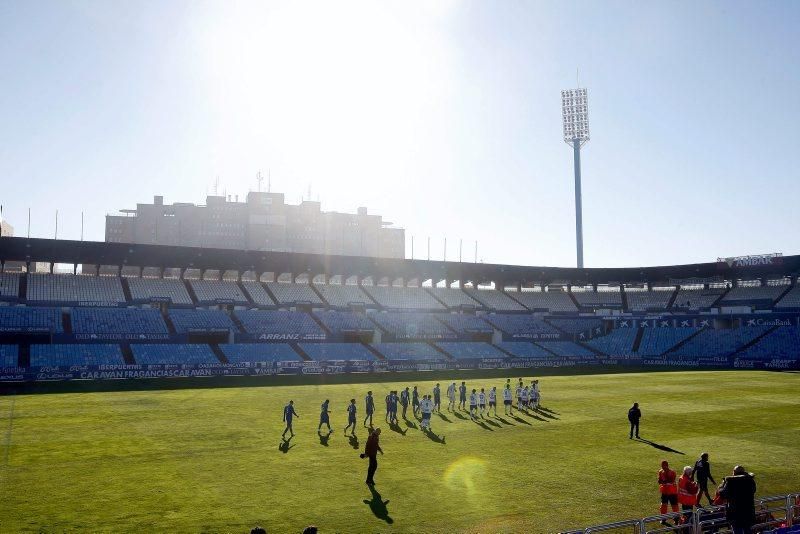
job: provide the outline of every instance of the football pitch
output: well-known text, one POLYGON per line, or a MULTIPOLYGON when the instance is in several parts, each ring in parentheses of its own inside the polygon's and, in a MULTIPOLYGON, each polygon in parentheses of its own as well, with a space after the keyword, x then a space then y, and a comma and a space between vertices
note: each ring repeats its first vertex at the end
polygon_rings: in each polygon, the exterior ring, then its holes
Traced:
MULTIPOLYGON (((440 438, 432 439, 419 430, 419 422, 411 416, 393 431, 384 421, 384 396, 390 390, 416 385, 427 394, 435 384, 419 373, 419 381, 340 384, 0 396, 0 532, 36 531, 53 532, 247 532, 257 524, 272 532, 298 532, 311 523, 324 532, 553 532, 630 517, 656 514, 659 506, 656 473, 663 458, 678 472, 704 451, 710 452, 713 473, 718 482, 739 462, 755 474, 760 496, 800 491, 800 373, 724 372, 667 372, 541 377, 543 412, 505 416, 472 422, 465 413, 433 415, 432 429, 440 438), (364 484, 367 462, 358 458, 368 434, 362 425, 366 390, 376 395, 375 425, 383 430, 375 491, 364 484), (296 436, 287 445, 281 443, 283 405, 292 398, 300 417, 294 424, 296 436), (633 401, 639 401, 643 412, 641 434, 647 441, 629 440, 626 413, 633 401), (360 419, 355 441, 344 435, 346 401, 356 397, 360 419), (320 402, 331 400, 333 434, 317 434, 320 402)), ((506 379, 454 374, 441 381, 444 394, 448 382, 466 380, 469 389, 504 385, 506 379)))

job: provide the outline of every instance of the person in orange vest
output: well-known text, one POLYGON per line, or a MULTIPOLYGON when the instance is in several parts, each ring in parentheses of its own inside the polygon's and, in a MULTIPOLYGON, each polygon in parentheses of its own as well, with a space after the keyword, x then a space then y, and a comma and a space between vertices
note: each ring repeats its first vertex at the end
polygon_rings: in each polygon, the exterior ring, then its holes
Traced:
POLYGON ((678 501, 681 506, 681 510, 683 513, 683 523, 690 522, 693 508, 699 501, 699 497, 698 493, 699 485, 692 480, 693 467, 687 466, 683 469, 683 473, 678 482, 678 501))
MULTIPOLYGON (((678 487, 676 481, 677 477, 676 472, 670 469, 668 462, 665 460, 661 462, 661 469, 658 473, 658 481, 661 498, 660 514, 667 514, 667 504, 671 505, 671 511, 677 513, 678 511, 678 487)), ((661 523, 666 526, 666 520, 662 520, 661 523)))

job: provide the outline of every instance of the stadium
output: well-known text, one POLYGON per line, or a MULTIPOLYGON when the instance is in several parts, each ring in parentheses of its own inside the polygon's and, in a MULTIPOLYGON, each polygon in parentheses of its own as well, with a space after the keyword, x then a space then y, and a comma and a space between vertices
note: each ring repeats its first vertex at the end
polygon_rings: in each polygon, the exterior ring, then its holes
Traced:
POLYGON ((765 528, 788 523, 797 515, 797 373, 800 368, 800 257, 775 255, 728 259, 702 264, 630 269, 556 268, 298 254, 4 237, 0 243, 2 359, 3 404, 8 420, 2 520, 9 530, 79 530, 105 524, 109 530, 144 529, 239 531, 258 523, 276 531, 293 531, 313 522, 323 531, 556 531, 639 516, 667 531, 652 514, 646 479, 664 455, 678 462, 709 447, 685 417, 704 417, 712 428, 716 463, 758 464, 760 495, 770 512, 765 528), (419 385, 425 393, 437 382, 501 387, 507 377, 538 377, 542 383, 542 410, 472 420, 457 411, 434 416, 434 433, 420 433, 416 414, 388 428, 382 447, 388 451, 379 493, 364 492, 357 455, 358 437, 316 433, 316 406, 330 396, 334 430, 342 428, 346 401, 373 389, 380 400, 394 386, 419 385), (627 448, 625 411, 634 398, 644 406, 643 439, 627 448), (293 441, 279 440, 280 410, 292 398, 301 418, 293 441), (69 265, 85 274, 7 272, 4 266, 69 265), (523 502, 485 507, 485 498, 501 499, 506 484, 522 484, 523 502), (601 481, 614 461, 638 463, 616 484, 601 481), (576 507, 572 497, 587 483, 600 485, 587 506, 576 507), (443 503, 424 523, 415 518, 414 507, 429 505, 428 499, 443 503), (529 446, 535 451, 530 468, 518 470, 529 446), (263 493, 255 500, 245 497, 255 484, 263 493), (290 491, 292 507, 281 506, 283 491, 290 491), (589 432, 593 436, 588 451, 580 442, 589 432), (536 473, 566 463, 557 474, 536 473), (619 502, 619 492, 642 506, 619 502), (510 458, 497 459, 494 449, 510 452, 510 458), (464 513, 462 499, 479 512, 464 513), (138 511, 120 517, 118 506, 138 511))

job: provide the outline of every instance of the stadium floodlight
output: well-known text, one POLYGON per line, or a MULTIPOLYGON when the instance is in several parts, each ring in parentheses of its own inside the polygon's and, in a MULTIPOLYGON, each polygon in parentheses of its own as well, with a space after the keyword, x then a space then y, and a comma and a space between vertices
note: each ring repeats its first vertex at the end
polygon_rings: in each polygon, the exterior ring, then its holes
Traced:
POLYGON ((583 88, 568 90, 561 90, 562 103, 563 133, 564 142, 572 146, 574 154, 576 229, 577 267, 583 268, 582 206, 581 201, 581 185, 580 148, 590 140, 588 118, 588 102, 587 89, 583 88))

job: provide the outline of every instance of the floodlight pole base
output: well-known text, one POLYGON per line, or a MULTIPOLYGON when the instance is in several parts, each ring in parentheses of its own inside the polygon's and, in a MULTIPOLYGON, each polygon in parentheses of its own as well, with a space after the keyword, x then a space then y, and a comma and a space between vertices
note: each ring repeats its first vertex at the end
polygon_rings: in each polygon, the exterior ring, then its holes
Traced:
POLYGON ((583 251, 582 213, 581 176, 580 154, 581 141, 578 137, 572 140, 574 155, 575 193, 576 227, 577 268, 584 268, 583 251))

